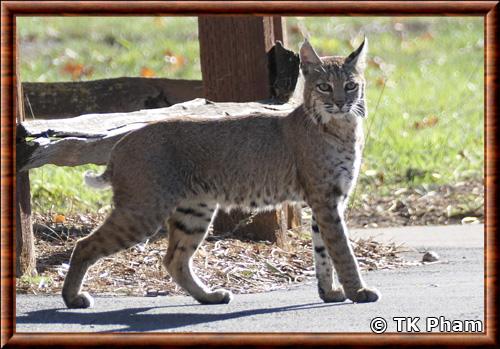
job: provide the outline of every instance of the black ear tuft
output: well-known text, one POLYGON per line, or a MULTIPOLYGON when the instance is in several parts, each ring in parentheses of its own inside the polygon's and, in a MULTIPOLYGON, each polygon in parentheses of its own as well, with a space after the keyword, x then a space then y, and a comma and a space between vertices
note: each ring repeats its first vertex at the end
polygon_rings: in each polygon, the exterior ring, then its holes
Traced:
POLYGON ((368 43, 366 36, 361 44, 361 45, 346 58, 344 65, 361 73, 363 72, 366 66, 366 55, 368 43))

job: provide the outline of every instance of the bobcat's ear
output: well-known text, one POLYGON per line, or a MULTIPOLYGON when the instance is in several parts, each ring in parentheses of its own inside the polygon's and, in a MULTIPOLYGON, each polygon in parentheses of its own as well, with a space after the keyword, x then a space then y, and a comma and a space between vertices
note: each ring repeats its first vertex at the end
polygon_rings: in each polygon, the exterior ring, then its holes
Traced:
POLYGON ((368 47, 368 41, 366 36, 363 41, 359 47, 346 58, 344 65, 351 69, 355 70, 359 73, 363 73, 366 67, 366 54, 368 47))
POLYGON ((305 39, 300 49, 300 66, 303 73, 305 76, 310 71, 310 67, 313 66, 321 65, 321 60, 307 39, 305 39))

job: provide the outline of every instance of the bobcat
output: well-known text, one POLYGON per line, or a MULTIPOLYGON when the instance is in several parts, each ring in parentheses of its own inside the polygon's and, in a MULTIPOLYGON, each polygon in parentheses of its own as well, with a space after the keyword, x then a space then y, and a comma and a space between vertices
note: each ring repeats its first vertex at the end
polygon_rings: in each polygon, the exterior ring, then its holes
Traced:
POLYGON ((285 201, 306 202, 313 210, 312 233, 319 295, 324 302, 342 302, 347 298, 355 302, 375 302, 380 296, 376 289, 366 287, 350 244, 343 216, 349 195, 358 175, 363 140, 362 121, 366 114, 364 73, 367 47, 366 40, 347 57, 319 57, 306 39, 300 49, 301 70, 304 84, 303 103, 287 116, 251 115, 243 117, 197 118, 184 117, 150 124, 123 137, 113 148, 106 170, 99 177, 89 172, 84 176, 87 184, 100 188, 112 185, 114 208, 103 224, 88 236, 79 240, 72 254, 62 293, 65 304, 70 308, 85 308, 93 306, 93 298, 86 292, 81 292, 82 281, 89 267, 99 259, 135 245, 155 233, 164 222, 168 223, 169 237, 168 248, 163 263, 173 279, 200 303, 214 304, 231 302, 232 294, 224 289, 210 290, 192 273, 191 258, 204 239, 219 207, 244 207, 270 209, 285 201), (333 266, 337 273, 341 287, 336 288, 333 277, 333 266))

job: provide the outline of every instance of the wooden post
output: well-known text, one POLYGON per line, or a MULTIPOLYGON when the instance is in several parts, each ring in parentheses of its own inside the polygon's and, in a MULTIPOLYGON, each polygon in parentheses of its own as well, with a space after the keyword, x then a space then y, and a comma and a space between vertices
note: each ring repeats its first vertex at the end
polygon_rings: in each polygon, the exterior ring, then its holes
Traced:
POLYGON ((200 16, 198 22, 202 76, 204 85, 205 98, 218 102, 246 102, 266 99, 270 97, 267 53, 271 48, 276 40, 282 40, 281 26, 275 26, 272 17, 243 16, 239 17, 223 16, 200 16))
MULTIPOLYGON (((267 99, 271 97, 267 53, 277 40, 283 41, 282 21, 279 17, 239 16, 200 16, 198 20, 201 66, 205 94, 205 98, 217 102, 246 102, 267 99)), ((257 215, 250 224, 244 226, 233 233, 237 235, 250 238, 281 242, 285 242, 285 234, 289 219, 288 211, 285 206, 285 212, 268 212, 257 215)), ((224 232, 233 231, 236 225, 250 215, 236 210, 229 215, 220 213, 214 224, 214 230, 224 232)))
MULTIPOLYGON (((16 173, 16 257, 16 278, 26 274, 31 275, 36 273, 36 262, 34 240, 31 217, 31 199, 29 175, 28 170, 16 173)), ((16 67, 15 84, 14 103, 16 119, 18 123, 24 120, 24 115, 22 88, 20 79, 19 48, 19 44, 16 36, 16 52, 15 69, 16 67)))
POLYGON ((289 46, 288 45, 288 37, 286 31, 286 29, 284 30, 286 27, 286 19, 280 16, 274 16, 272 17, 273 25, 273 29, 275 37, 276 40, 280 40, 285 47, 289 46))

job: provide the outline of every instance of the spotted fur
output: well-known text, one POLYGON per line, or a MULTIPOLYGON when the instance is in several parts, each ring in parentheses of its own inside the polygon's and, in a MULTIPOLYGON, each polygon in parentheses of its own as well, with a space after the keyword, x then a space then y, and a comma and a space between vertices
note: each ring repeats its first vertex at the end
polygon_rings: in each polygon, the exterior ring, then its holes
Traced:
POLYGON ((81 292, 82 281, 89 267, 100 258, 130 247, 152 235, 167 221, 169 228, 168 250, 163 264, 175 281, 201 303, 227 303, 233 298, 229 290, 209 290, 194 274, 191 265, 192 257, 203 240, 219 208, 240 207, 270 209, 285 201, 306 202, 313 210, 312 235, 319 295, 326 302, 340 302, 347 298, 355 302, 372 302, 379 298, 378 291, 366 287, 350 244, 344 219, 344 210, 359 170, 363 137, 362 120, 366 115, 363 72, 366 42, 347 57, 319 57, 306 40, 300 50, 303 92, 303 104, 287 116, 252 115, 244 117, 198 118, 184 117, 152 124, 131 133, 121 139, 113 149, 105 172, 99 176, 86 174, 86 183, 101 188, 108 184, 113 188, 114 209, 101 226, 88 236, 78 241, 72 255, 62 294, 66 305, 71 308, 84 308, 92 305, 92 298, 85 292, 81 292), (338 273, 339 287, 334 286, 334 270, 338 273))

